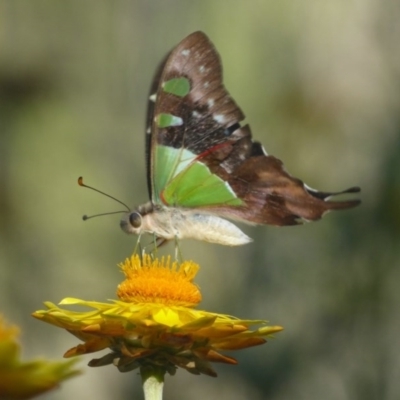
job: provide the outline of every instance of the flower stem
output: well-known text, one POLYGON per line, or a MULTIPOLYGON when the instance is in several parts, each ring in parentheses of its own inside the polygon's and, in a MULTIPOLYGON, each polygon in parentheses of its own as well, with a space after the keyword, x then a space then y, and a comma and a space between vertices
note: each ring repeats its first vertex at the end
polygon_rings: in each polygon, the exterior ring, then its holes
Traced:
POLYGON ((166 369, 154 367, 142 367, 140 370, 142 378, 144 394, 145 396, 145 400, 162 400, 162 396, 164 380, 165 370, 166 369))

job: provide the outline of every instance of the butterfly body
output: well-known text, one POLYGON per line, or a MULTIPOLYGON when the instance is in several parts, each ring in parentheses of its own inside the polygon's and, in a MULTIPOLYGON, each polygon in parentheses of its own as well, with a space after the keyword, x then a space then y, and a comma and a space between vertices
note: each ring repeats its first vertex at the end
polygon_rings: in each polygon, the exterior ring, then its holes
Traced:
POLYGON ((190 238, 233 246, 247 243, 252 240, 227 219, 253 224, 267 224, 279 226, 294 225, 307 221, 319 220, 327 211, 351 208, 359 204, 359 200, 329 201, 335 194, 359 192, 360 188, 354 187, 341 192, 320 192, 310 188, 301 181, 288 173, 279 159, 267 154, 260 143, 253 141, 249 125, 240 125, 245 116, 223 85, 221 60, 212 43, 203 32, 195 32, 179 43, 167 56, 157 70, 149 95, 146 135, 148 186, 151 201, 126 214, 120 223, 124 232, 139 234, 147 232, 165 240, 176 238, 190 238))
POLYGON ((162 238, 166 240, 181 239, 187 238, 215 243, 223 245, 235 246, 245 244, 252 240, 240 230, 237 226, 230 222, 211 213, 204 213, 189 209, 181 209, 172 207, 154 206, 150 201, 130 213, 127 213, 121 221, 121 228, 127 233, 140 235, 144 233, 154 234, 157 238, 162 238), (137 223, 133 222, 136 218, 137 223))

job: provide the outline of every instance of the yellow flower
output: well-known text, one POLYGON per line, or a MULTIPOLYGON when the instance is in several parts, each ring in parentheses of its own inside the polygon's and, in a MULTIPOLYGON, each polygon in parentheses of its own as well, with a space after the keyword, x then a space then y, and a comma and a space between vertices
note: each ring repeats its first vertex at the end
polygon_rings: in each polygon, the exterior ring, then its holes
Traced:
POLYGON ((38 360, 24 363, 19 360, 20 347, 16 340, 19 330, 14 326, 7 326, 0 314, 0 399, 28 399, 54 388, 58 386, 61 381, 80 373, 76 370, 71 369, 72 365, 75 364, 75 360, 67 362, 51 362, 43 360, 38 360))
POLYGON ((231 316, 194 309, 201 299, 199 288, 192 282, 199 268, 197 264, 187 260, 179 265, 176 261, 171 263, 170 258, 154 259, 145 254, 142 261, 136 254, 120 265, 127 279, 119 285, 117 294, 120 300, 109 303, 103 303, 66 298, 59 304, 91 307, 91 311, 79 312, 62 309, 51 303, 45 303, 48 309, 35 312, 32 316, 65 329, 84 342, 66 352, 64 356, 69 357, 110 348, 111 353, 90 362, 89 366, 100 366, 114 363, 122 373, 133 369, 160 368, 174 375, 177 367, 181 367, 192 373, 216 376, 215 372, 211 367, 210 362, 237 364, 236 359, 220 353, 229 350, 236 350, 265 343, 265 338, 283 329, 279 326, 266 326, 263 320, 242 320, 231 316), (250 328, 255 325, 262 325, 254 330, 250 328))

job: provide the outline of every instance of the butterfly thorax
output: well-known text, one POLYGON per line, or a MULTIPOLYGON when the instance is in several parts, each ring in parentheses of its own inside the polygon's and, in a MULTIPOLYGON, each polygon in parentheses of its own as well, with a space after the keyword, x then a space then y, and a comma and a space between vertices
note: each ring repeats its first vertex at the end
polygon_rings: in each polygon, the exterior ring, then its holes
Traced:
POLYGON ((166 207, 148 202, 125 214, 120 223, 121 228, 127 233, 140 235, 143 233, 149 233, 167 240, 188 238, 226 245, 234 246, 248 243, 252 240, 232 223, 216 215, 196 210, 173 207, 166 207))

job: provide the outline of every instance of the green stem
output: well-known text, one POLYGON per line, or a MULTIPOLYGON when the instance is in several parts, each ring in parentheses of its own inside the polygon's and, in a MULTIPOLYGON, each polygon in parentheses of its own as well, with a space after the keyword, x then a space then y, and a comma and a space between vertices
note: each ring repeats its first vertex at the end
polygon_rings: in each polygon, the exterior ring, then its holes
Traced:
POLYGON ((141 373, 145 398, 145 400, 162 400, 162 396, 163 388, 164 381, 165 369, 161 368, 151 367, 142 367, 140 371, 141 373))

